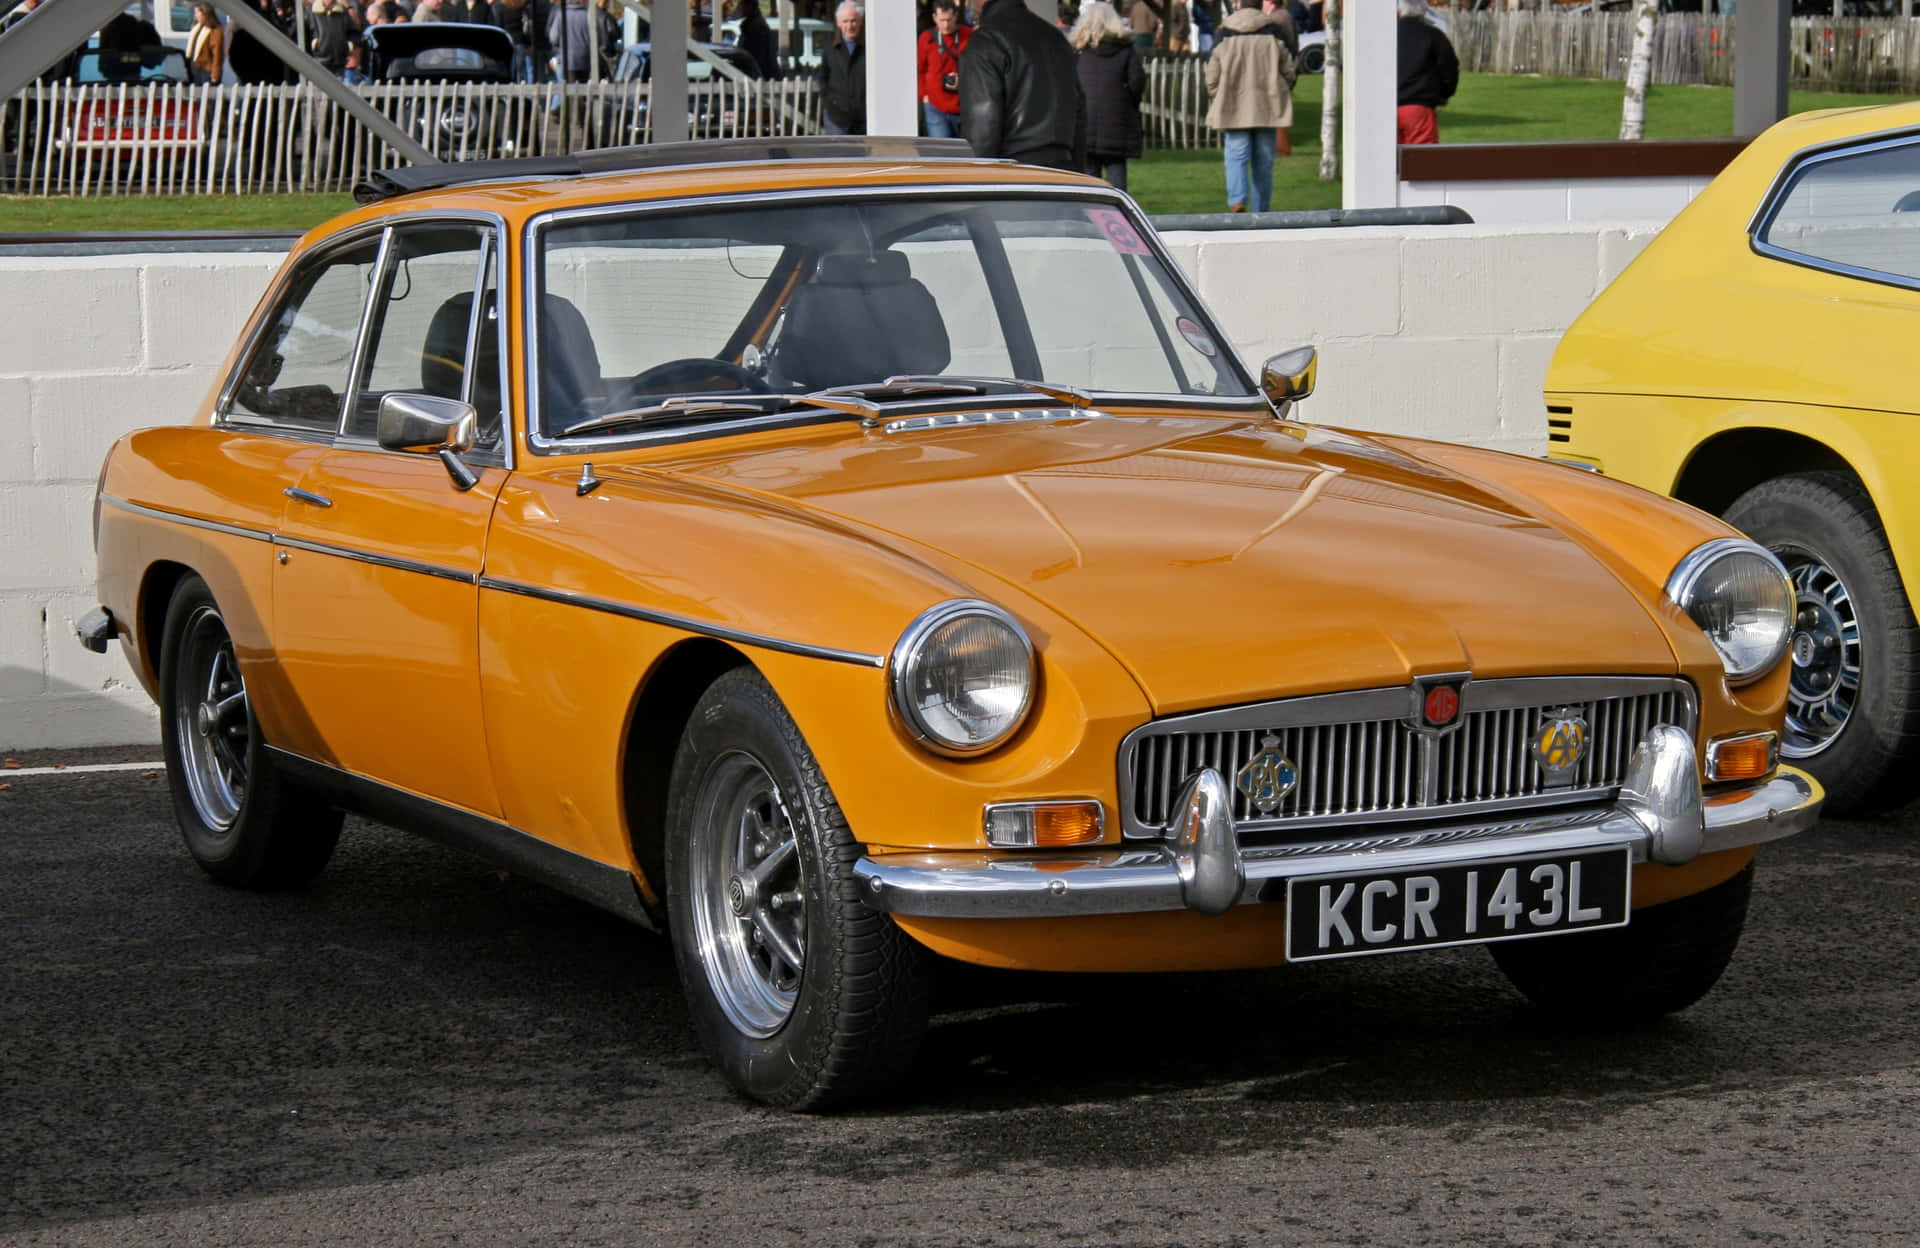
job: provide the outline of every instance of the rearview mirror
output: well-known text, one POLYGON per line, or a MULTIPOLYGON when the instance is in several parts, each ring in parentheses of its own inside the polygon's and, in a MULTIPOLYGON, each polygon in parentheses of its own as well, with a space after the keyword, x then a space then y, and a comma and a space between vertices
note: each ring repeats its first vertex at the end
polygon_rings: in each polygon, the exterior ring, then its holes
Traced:
POLYGON ((469 490, 479 481, 477 475, 459 457, 473 448, 477 435, 477 415, 473 406, 460 400, 415 393, 389 393, 382 398, 378 412, 377 443, 383 449, 403 452, 437 454, 458 489, 469 490))
POLYGON ((1317 372, 1317 349, 1310 345, 1289 350, 1270 357, 1263 365, 1261 380, 1262 389, 1273 405, 1277 415, 1284 418, 1294 403, 1310 396, 1314 391, 1317 372))

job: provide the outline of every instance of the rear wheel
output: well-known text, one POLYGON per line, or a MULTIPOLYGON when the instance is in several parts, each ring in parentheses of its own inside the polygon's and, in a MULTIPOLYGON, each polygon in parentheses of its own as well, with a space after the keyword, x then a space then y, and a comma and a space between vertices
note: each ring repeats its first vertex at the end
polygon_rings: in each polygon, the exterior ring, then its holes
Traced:
POLYGON ((1793 580, 1797 598, 1791 681, 1781 754, 1813 773, 1827 789, 1827 812, 1841 814, 1903 804, 1920 792, 1920 773, 1902 761, 1920 738, 1920 634, 1875 508, 1860 484, 1845 473, 1819 472, 1777 477, 1747 491, 1728 508, 1724 518, 1778 554, 1793 580))
POLYGON ((926 954, 889 919, 866 905, 851 871, 861 852, 799 731, 765 680, 752 668, 736 668, 720 677, 700 699, 675 759, 669 799, 666 865, 668 914, 678 967, 697 1031, 717 1067, 739 1091, 773 1106, 808 1110, 829 1108, 884 1091, 909 1070, 925 1027, 928 1008, 926 954))
POLYGON ((251 888, 287 887, 308 882, 325 866, 337 843, 343 816, 279 777, 264 746, 233 645, 221 613, 204 581, 190 576, 179 585, 168 607, 161 650, 161 692, 163 749, 176 818, 190 853, 208 874, 224 883, 251 888))
POLYGON ((1695 895, 1636 910, 1626 928, 1497 943, 1487 946, 1495 962, 1517 988, 1543 1010, 1572 1021, 1599 1023, 1639 1022, 1684 1009, 1709 992, 1728 965, 1744 928, 1754 869, 1750 862, 1737 876, 1695 895))
POLYGON ((1319 74, 1323 72, 1325 67, 1325 51, 1323 47, 1316 45, 1301 49, 1299 64, 1299 72, 1307 74, 1319 74))

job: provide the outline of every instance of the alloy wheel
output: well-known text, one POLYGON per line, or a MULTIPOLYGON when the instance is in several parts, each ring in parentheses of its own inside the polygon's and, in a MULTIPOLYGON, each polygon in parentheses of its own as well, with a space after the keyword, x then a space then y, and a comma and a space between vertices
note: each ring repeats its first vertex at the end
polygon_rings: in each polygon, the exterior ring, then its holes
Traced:
POLYGON ((188 620, 182 636, 181 669, 173 710, 188 791, 198 817, 210 828, 223 833, 233 826, 246 796, 251 723, 245 687, 230 638, 216 609, 203 605, 188 620))
POLYGON ((737 751, 720 758, 709 772, 696 800, 690 851, 692 911, 699 956, 720 1006, 731 1024, 743 1033, 761 1040, 776 1034, 792 1014, 804 970, 806 950, 806 908, 797 835, 791 815, 773 778, 757 759, 737 751))
POLYGON ((1838 737, 1859 703, 1864 653, 1856 604, 1847 586, 1827 560, 1805 548, 1785 544, 1775 549, 1790 574, 1796 595, 1796 615, 1791 647, 1791 677, 1782 753, 1791 758, 1807 758, 1825 751, 1838 737))

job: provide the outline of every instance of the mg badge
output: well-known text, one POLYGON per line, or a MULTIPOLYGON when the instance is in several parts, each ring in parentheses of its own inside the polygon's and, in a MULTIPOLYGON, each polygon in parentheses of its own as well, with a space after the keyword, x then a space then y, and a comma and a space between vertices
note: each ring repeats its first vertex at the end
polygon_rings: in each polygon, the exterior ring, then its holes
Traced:
POLYGON ((1586 755, 1590 736, 1588 722, 1573 708, 1563 708, 1544 714, 1532 744, 1532 755, 1549 775, 1558 777, 1568 774, 1586 755))
POLYGON ((1260 740, 1261 750, 1236 774, 1236 786, 1260 815, 1266 815, 1278 808, 1285 796, 1295 788, 1298 778, 1297 770, 1292 760, 1279 750, 1280 739, 1269 732, 1260 740))
POLYGON ((1414 731, 1427 736, 1444 735, 1459 727, 1465 688, 1472 676, 1465 672, 1414 678, 1412 686, 1412 705, 1408 724, 1414 731))

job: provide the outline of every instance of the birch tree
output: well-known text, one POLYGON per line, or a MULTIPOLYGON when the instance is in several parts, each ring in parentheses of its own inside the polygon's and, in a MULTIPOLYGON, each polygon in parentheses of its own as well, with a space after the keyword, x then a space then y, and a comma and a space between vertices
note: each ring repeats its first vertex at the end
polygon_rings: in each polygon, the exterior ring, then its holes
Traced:
POLYGON ((1325 55, 1322 78, 1321 155, 1318 178, 1324 182, 1336 181, 1340 175, 1340 106, 1343 51, 1341 34, 1342 0, 1324 0, 1323 23, 1326 32, 1325 55))
POLYGON ((1646 92, 1650 80, 1653 39, 1658 17, 1659 0, 1636 0, 1634 15, 1634 33, 1625 87, 1620 140, 1639 140, 1644 137, 1646 92))

